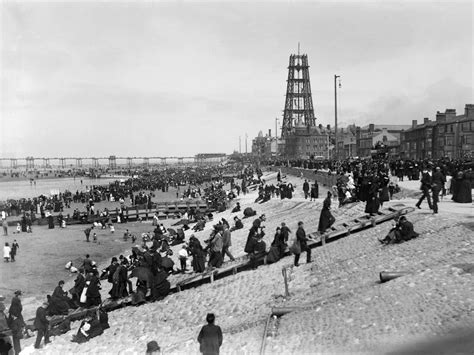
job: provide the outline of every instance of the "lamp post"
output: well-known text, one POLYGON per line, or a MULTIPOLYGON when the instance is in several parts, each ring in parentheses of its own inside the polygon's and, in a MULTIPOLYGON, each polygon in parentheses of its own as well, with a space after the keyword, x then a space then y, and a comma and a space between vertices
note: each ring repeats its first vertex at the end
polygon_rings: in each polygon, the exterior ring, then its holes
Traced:
MULTIPOLYGON (((337 122, 337 79, 341 77, 338 75, 334 75, 334 86, 335 106, 335 145, 334 150, 335 154, 334 155, 337 160, 338 157, 338 146, 337 137, 338 133, 337 122)), ((339 88, 340 86, 340 81, 339 83, 339 88)))

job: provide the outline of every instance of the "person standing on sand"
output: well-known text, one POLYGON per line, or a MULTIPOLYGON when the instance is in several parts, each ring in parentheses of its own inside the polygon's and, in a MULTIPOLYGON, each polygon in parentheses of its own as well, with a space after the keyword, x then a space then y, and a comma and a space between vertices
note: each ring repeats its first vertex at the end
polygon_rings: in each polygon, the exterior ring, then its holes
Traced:
MULTIPOLYGON (((307 263, 311 263, 311 250, 307 245, 308 238, 307 237, 304 228, 304 224, 301 220, 299 223, 298 221, 298 229, 296 233, 296 237, 300 244, 301 250, 301 252, 302 252, 306 251, 307 255, 307 263)), ((295 255, 294 264, 297 268, 299 265, 299 261, 301 253, 295 255)))
POLYGON ((206 319, 208 324, 202 327, 199 334, 197 339, 200 344, 200 352, 205 355, 219 355, 219 349, 222 344, 223 340, 222 329, 214 324, 215 320, 215 315, 212 313, 208 313, 206 319))
MULTIPOLYGON (((2 235, 7 236, 8 236, 8 224, 6 220, 6 218, 2 218, 2 225, 4 234, 2 235)), ((3 211, 2 212, 3 214, 3 211)))
POLYGON ((13 262, 15 261, 15 257, 19 248, 19 244, 17 243, 16 238, 12 244, 10 253, 11 257, 11 261, 13 262))
POLYGON ((89 242, 90 242, 89 237, 90 239, 90 234, 93 228, 93 226, 86 228, 84 231, 86 237, 86 241, 89 242))
POLYGON ((231 260, 231 261, 235 261, 235 259, 229 250, 230 246, 232 245, 231 240, 231 233, 228 224, 224 224, 223 229, 224 227, 223 238, 222 258, 224 259, 225 255, 228 255, 231 260))
POLYGON ((305 178, 305 180, 303 184, 303 190, 305 198, 306 199, 307 199, 309 195, 310 187, 308 182, 305 178))
POLYGON ((86 275, 92 271, 92 261, 89 254, 86 254, 86 258, 84 260, 82 265, 81 266, 84 270, 86 275))
POLYGON ((8 262, 10 261, 10 257, 11 249, 8 242, 6 242, 4 248, 4 262, 8 262))
POLYGON ((25 323, 22 314, 22 306, 20 298, 21 294, 22 294, 20 290, 14 292, 14 296, 11 301, 11 305, 9 309, 9 313, 8 322, 10 328, 12 332, 13 345, 16 355, 21 352, 21 347, 20 340, 22 337, 23 330, 25 323))
POLYGON ((46 309, 49 304, 45 301, 41 306, 37 308, 35 320, 34 321, 34 325, 37 330, 37 336, 34 347, 36 349, 40 349, 41 340, 44 336, 44 343, 45 345, 50 342, 49 337, 49 322, 46 317, 47 314, 46 309))

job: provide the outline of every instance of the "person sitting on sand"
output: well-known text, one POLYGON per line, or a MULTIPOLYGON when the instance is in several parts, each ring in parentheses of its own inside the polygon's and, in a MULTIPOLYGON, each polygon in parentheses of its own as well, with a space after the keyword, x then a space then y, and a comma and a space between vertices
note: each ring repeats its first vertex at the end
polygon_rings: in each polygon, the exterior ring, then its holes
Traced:
POLYGON ((244 213, 244 218, 248 218, 256 215, 258 213, 250 207, 246 207, 248 208, 245 208, 244 213))
POLYGON ((241 209, 240 203, 238 202, 237 202, 235 207, 232 209, 231 213, 235 213, 240 211, 241 209))
POLYGON ((416 232, 414 230, 413 224, 407 220, 405 216, 401 216, 398 220, 393 228, 389 232, 387 236, 383 239, 378 240, 383 244, 392 244, 399 243, 413 239, 420 235, 416 232))
POLYGON ((236 215, 234 218, 234 228, 233 226, 230 230, 231 232, 239 229, 242 229, 244 226, 241 220, 242 219, 239 219, 236 215))
POLYGON ((63 315, 68 314, 68 310, 74 305, 72 300, 67 296, 67 292, 62 289, 65 283, 62 279, 58 284, 50 298, 49 313, 51 315, 63 315))

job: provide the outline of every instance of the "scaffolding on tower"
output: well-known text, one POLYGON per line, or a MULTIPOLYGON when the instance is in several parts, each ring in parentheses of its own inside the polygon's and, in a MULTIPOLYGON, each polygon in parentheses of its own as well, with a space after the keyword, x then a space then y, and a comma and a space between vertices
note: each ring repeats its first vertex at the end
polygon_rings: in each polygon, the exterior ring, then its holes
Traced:
POLYGON ((311 90, 309 72, 308 58, 306 54, 299 55, 299 49, 297 54, 292 54, 289 59, 287 88, 285 106, 283 114, 282 137, 284 138, 293 133, 296 126, 301 126, 312 127, 316 126, 316 120, 314 113, 311 90))

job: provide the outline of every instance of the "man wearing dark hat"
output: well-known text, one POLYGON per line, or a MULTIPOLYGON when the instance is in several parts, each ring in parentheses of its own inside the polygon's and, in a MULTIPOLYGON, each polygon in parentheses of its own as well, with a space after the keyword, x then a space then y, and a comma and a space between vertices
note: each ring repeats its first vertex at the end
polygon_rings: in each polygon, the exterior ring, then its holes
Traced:
MULTIPOLYGON (((307 245, 308 238, 307 237, 304 228, 304 224, 301 220, 299 223, 298 221, 298 228, 296 233, 296 237, 299 243, 300 243, 301 251, 302 252, 306 251, 307 255, 307 261, 305 262, 310 263, 311 261, 311 250, 307 245)), ((294 264, 295 266, 299 266, 300 252, 299 254, 295 254, 294 264)))
POLYGON ((417 209, 421 209, 420 205, 421 205, 422 201, 426 198, 430 209, 434 209, 431 201, 431 197, 429 191, 431 189, 432 179, 431 175, 429 174, 428 169, 423 169, 421 181, 421 186, 420 188, 423 193, 416 205, 417 209))
POLYGON ((16 295, 12 298, 11 305, 9 311, 9 316, 8 320, 9 326, 12 332, 13 345, 15 352, 15 354, 19 354, 21 350, 20 339, 22 338, 22 334, 25 323, 22 314, 22 306, 21 302, 20 297, 22 293, 19 289, 13 294, 16 295))

